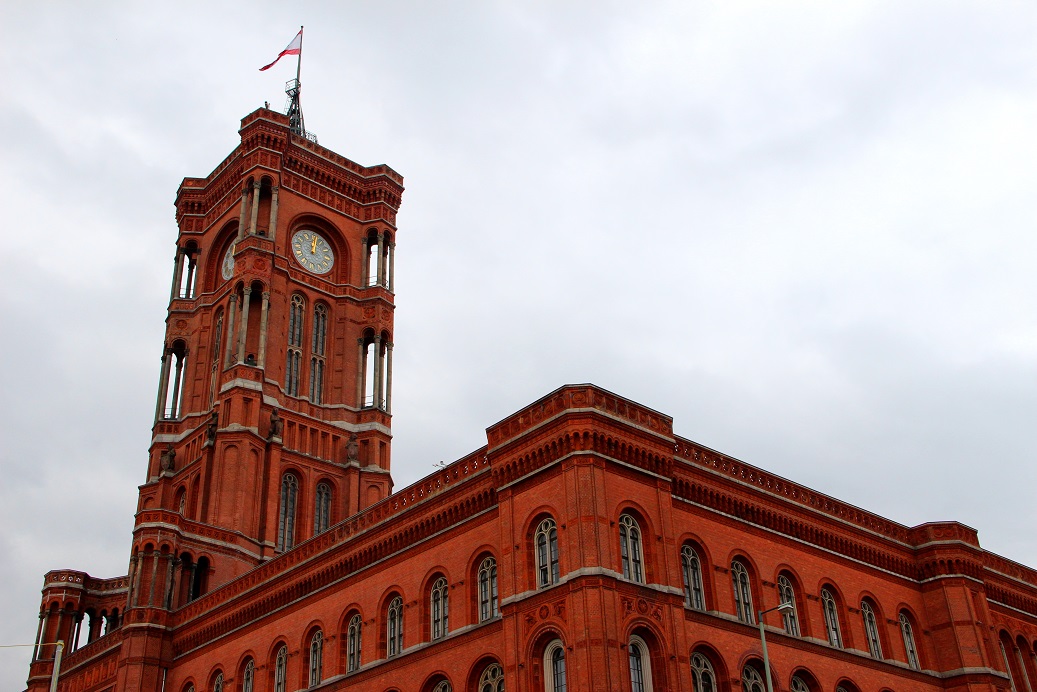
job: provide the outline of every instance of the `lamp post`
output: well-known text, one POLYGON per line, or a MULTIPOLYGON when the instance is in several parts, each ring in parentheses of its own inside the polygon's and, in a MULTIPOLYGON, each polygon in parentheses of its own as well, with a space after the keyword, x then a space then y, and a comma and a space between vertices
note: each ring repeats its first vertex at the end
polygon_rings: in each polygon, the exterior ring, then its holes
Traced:
POLYGON ((762 651, 764 670, 764 676, 766 684, 767 692, 773 692, 773 688, 769 666, 769 660, 766 641, 763 616, 767 613, 777 611, 784 613, 794 610, 794 605, 790 602, 783 602, 775 607, 761 611, 757 611, 757 616, 762 647, 762 651))
MULTIPOLYGON (((65 644, 63 640, 58 640, 57 642, 37 644, 24 644, 0 645, 0 648, 16 648, 23 647, 27 648, 32 647, 38 649, 47 646, 55 646, 56 650, 51 677, 50 692, 56 692, 59 678, 62 654, 65 644)), ((37 660, 35 650, 33 656, 33 661, 37 660)))

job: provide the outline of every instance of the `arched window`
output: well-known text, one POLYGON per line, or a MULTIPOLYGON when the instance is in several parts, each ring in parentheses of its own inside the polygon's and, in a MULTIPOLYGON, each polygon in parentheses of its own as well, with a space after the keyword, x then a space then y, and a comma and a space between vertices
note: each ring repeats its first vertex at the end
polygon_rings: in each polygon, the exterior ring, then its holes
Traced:
POLYGON ((691 658, 691 665, 693 688, 693 692, 717 692, 716 677, 712 666, 709 660, 701 653, 694 653, 691 658))
POLYGON ((254 686, 255 666, 254 659, 248 659, 243 668, 241 677, 242 681, 241 686, 243 692, 254 692, 254 686))
POLYGON ((442 680, 433 688, 432 692, 452 692, 452 687, 448 680, 442 680))
POLYGON ((430 592, 431 639, 438 639, 446 635, 449 630, 449 617, 448 584, 445 578, 441 577, 434 582, 430 592))
POLYGON ((309 652, 309 686, 313 687, 320 683, 322 679, 323 649, 323 635, 321 630, 317 630, 313 635, 310 643, 309 652))
POLYGON ((220 309, 217 314, 212 351, 213 354, 211 364, 209 402, 210 408, 215 401, 216 395, 217 383, 219 378, 221 358, 221 348, 223 335, 224 311, 220 309))
POLYGON ((287 666, 288 650, 286 645, 282 645, 276 655, 274 671, 274 692, 286 692, 287 666))
POLYGON ((359 669, 361 665, 362 625, 361 615, 357 614, 350 619, 347 632, 347 672, 353 672, 359 669))
POLYGON ((556 639, 548 644, 545 649, 543 665, 545 688, 545 692, 566 692, 567 688, 566 673, 565 650, 562 641, 556 639))
POLYGON ((794 588, 790 580, 784 574, 778 577, 777 587, 781 604, 787 603, 792 605, 793 609, 782 613, 784 631, 791 636, 799 636, 799 628, 797 614, 795 609, 796 601, 794 588))
POLYGON ((900 628, 904 643, 907 657, 907 661, 910 667, 915 670, 920 670, 920 665, 911 622, 909 616, 905 611, 901 611, 899 615, 900 628))
POLYGON ((749 624, 755 624, 750 581, 748 571, 744 564, 738 560, 732 562, 731 570, 737 618, 742 622, 749 624))
POLYGON ((560 578, 559 559, 557 536, 557 528, 553 519, 547 518, 540 522, 535 534, 537 577, 538 587, 545 587, 558 582, 560 578))
POLYGON ((317 404, 322 403, 323 393, 327 323, 327 307, 322 304, 317 304, 314 309, 312 337, 310 381, 310 402, 317 404))
POLYGON ((295 294, 291 299, 289 310, 288 344, 286 364, 285 388, 287 395, 298 396, 301 360, 301 354, 304 314, 304 300, 301 295, 295 294))
POLYGON ((743 692, 765 692, 765 683, 759 671, 751 665, 747 665, 743 668, 742 675, 742 688, 743 692))
POLYGON ((821 592, 821 598, 828 640, 831 645, 837 647, 842 648, 842 643, 838 612, 838 608, 834 597, 831 592, 827 588, 823 588, 821 592))
POLYGON ((637 636, 632 636, 628 646, 630 676, 632 692, 652 692, 652 680, 650 656, 648 647, 644 640, 637 636))
POLYGON ((388 606, 386 615, 387 637, 387 656, 392 657, 397 655, 402 651, 403 645, 403 607, 402 598, 398 596, 392 599, 388 606))
POLYGON ((214 679, 212 688, 213 692, 224 692, 224 677, 222 672, 218 672, 214 679))
POLYGON ((502 668, 499 664, 495 663, 489 666, 485 669, 480 677, 478 684, 478 692, 504 692, 504 677, 502 668))
POLYGON ((277 547, 278 551, 283 552, 291 549, 294 545, 294 528, 298 490, 298 480, 292 473, 287 473, 282 477, 277 547))
POLYGON ((188 353, 186 342, 178 339, 164 351, 162 361, 162 374, 160 382, 159 407, 156 418, 169 419, 177 419, 183 415, 184 391, 187 378, 186 362, 188 353))
POLYGON ((685 602, 686 607, 698 610, 705 610, 701 563, 695 550, 689 545, 684 545, 681 552, 681 557, 685 602))
POLYGON ((791 692, 812 692, 809 686, 799 675, 795 675, 791 678, 790 685, 791 692))
POLYGON ((865 632, 870 654, 877 659, 882 659, 883 655, 880 641, 877 621, 873 605, 867 599, 861 602, 861 611, 865 632))
POLYGON ((623 577, 639 583, 644 582, 641 534, 638 524, 630 515, 622 514, 619 521, 620 549, 622 564, 623 577))
POLYGON ((328 529, 330 524, 331 490, 329 484, 321 482, 317 486, 315 496, 314 529, 313 534, 317 535, 328 529))
POLYGON ((497 566, 494 557, 486 557, 480 565, 478 573, 480 608, 480 622, 485 621, 498 616, 498 601, 497 566))

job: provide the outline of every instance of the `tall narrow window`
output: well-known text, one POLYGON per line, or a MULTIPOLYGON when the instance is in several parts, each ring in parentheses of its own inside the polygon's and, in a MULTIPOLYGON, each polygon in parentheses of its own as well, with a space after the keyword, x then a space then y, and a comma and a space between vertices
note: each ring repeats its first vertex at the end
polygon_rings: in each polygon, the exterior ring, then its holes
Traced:
POLYGON ((254 685, 255 665, 254 660, 248 659, 242 671, 242 692, 254 692, 254 685))
POLYGON ((553 519, 548 518, 543 520, 539 525, 535 534, 536 556, 538 579, 538 587, 544 587, 558 582, 560 578, 559 560, 557 536, 557 528, 553 519))
POLYGON ((642 555, 641 534, 638 524, 630 515, 624 514, 619 518, 620 548, 623 574, 625 578, 640 583, 644 583, 644 578, 642 566, 643 560, 642 555))
POLYGON ((287 394, 293 396, 299 396, 299 382, 302 352, 304 311, 304 299, 297 294, 292 296, 289 309, 288 345, 286 362, 285 389, 287 394))
POLYGON ((1012 667, 1008 657, 1007 651, 1003 640, 999 640, 999 645, 1005 667, 1005 671, 1008 673, 1011 692, 1019 692, 1015 682, 1015 679, 1012 667))
POLYGON ((323 635, 321 630, 317 630, 312 637, 309 649, 309 687, 315 686, 321 682, 322 678, 323 646, 323 635))
POLYGON ((691 658, 691 664, 693 687, 693 692, 717 692, 716 677, 712 666, 708 659, 700 653, 694 653, 691 658))
POLYGON ((799 636, 799 630, 797 614, 795 608, 796 602, 794 589, 792 583, 786 576, 783 575, 778 578, 777 585, 780 601, 783 604, 787 603, 792 605, 793 609, 782 613, 784 631, 791 636, 799 636))
POLYGON ((222 672, 216 674, 212 688, 213 692, 224 692, 224 677, 222 672))
POLYGON ((446 579, 441 577, 435 581, 430 592, 431 636, 433 640, 443 637, 449 630, 448 619, 449 615, 448 592, 449 588, 446 579))
POLYGON ((278 651, 275 662, 274 679, 274 692, 286 692, 287 666, 288 653, 287 646, 282 645, 278 651))
POLYGON ((355 614, 350 620, 347 632, 347 672, 353 672, 359 669, 361 665, 362 625, 362 621, 359 614, 355 614))
POLYGON ((565 649, 561 640, 554 640, 545 648, 543 668, 545 672, 544 679, 545 692, 566 692, 567 687, 566 672, 565 649))
POLYGON ((920 665, 913 633, 913 628, 911 624, 910 619, 906 612, 901 611, 899 618, 900 628, 904 643, 909 666, 915 670, 920 670, 920 665))
POLYGON ((217 385, 220 372, 220 362, 223 331, 224 313, 222 309, 218 313, 216 320, 216 325, 214 331, 214 339, 212 349, 213 354, 211 364, 209 402, 210 408, 215 401, 217 385))
POLYGON ((498 593, 496 560, 492 557, 486 557, 480 565, 478 574, 480 601, 480 621, 485 621, 498 616, 498 593))
POLYGON ((387 609, 387 656, 392 657, 397 655, 402 651, 403 645, 403 607, 402 598, 397 596, 391 600, 387 609))
POLYGON ((861 602, 861 610, 869 651, 874 658, 882 659, 883 657, 879 635, 877 621, 874 609, 872 604, 866 600, 861 602))
POLYGON ((831 645, 837 647, 841 648, 842 644, 837 605, 834 597, 830 591, 826 588, 821 590, 821 598, 828 640, 831 645))
POLYGON ((294 528, 298 487, 298 481, 292 473, 286 473, 282 478, 277 550, 283 552, 291 549, 294 545, 294 528))
POLYGON ((327 307, 322 304, 317 304, 314 310, 312 336, 310 379, 310 402, 317 404, 321 404, 323 400, 323 395, 327 322, 327 307))
POLYGON ((480 677, 478 685, 478 692, 504 692, 504 677, 502 668, 499 664, 493 663, 485 669, 480 677))
POLYGON ((736 560, 732 563, 731 570, 737 617, 742 622, 749 624, 755 624, 750 581, 747 568, 740 561, 736 560))
POLYGON ((326 483, 321 482, 317 486, 315 496, 314 529, 313 533, 316 535, 321 533, 329 528, 330 522, 331 490, 330 486, 326 483))
POLYGON ((742 688, 743 692, 764 692, 764 682, 760 672, 750 665, 746 665, 743 669, 742 676, 742 688))
POLYGON ((632 692, 651 692, 652 688, 651 661, 648 648, 644 640, 634 635, 629 642, 628 649, 630 676, 632 692))
POLYGON ((690 545, 686 545, 682 548, 681 557, 685 602, 686 607, 698 610, 704 610, 704 600, 701 564, 696 552, 690 545))

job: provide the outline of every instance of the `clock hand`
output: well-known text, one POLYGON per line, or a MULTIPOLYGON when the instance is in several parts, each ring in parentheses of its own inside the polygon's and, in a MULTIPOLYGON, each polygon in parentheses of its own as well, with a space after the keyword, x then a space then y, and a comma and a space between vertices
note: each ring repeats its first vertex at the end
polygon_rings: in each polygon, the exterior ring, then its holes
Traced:
POLYGON ((317 243, 318 240, 316 236, 314 236, 311 246, 311 254, 315 254, 316 253, 316 249, 317 243))

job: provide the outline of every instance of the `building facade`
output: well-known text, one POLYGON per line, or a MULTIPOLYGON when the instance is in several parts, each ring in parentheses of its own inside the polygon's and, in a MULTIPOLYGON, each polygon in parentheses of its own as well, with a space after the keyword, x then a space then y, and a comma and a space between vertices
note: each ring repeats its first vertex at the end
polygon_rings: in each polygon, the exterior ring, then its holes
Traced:
POLYGON ((65 691, 284 692, 295 690, 455 691, 680 690, 699 692, 764 692, 768 671, 774 690, 797 692, 867 692, 935 690, 1037 691, 1037 571, 982 550, 974 530, 954 522, 905 527, 674 435, 671 417, 591 385, 566 385, 487 429, 487 445, 395 494, 390 473, 395 224, 403 178, 386 166, 362 167, 297 134, 286 116, 262 108, 242 119, 240 145, 206 179, 185 178, 176 198, 178 234, 147 481, 141 486, 127 576, 103 580, 69 569, 47 573, 28 690, 49 690, 56 641, 68 642, 58 688, 65 691))

